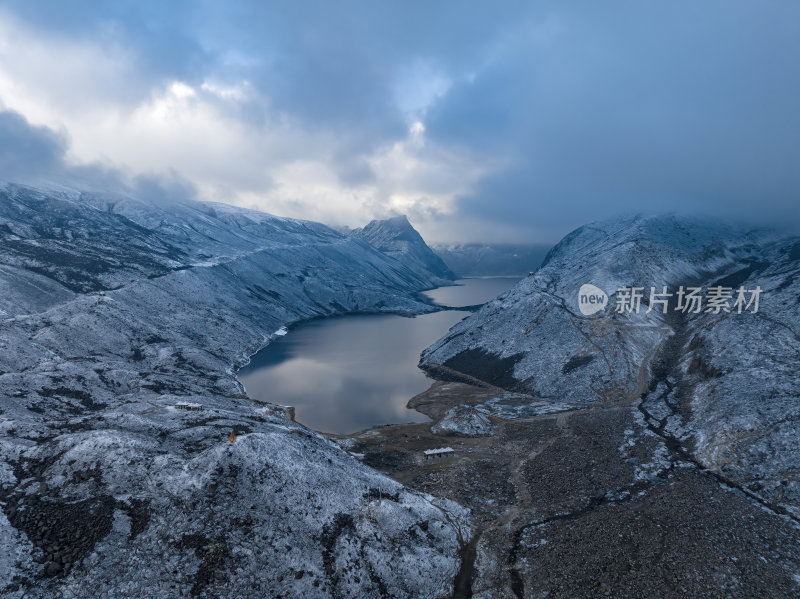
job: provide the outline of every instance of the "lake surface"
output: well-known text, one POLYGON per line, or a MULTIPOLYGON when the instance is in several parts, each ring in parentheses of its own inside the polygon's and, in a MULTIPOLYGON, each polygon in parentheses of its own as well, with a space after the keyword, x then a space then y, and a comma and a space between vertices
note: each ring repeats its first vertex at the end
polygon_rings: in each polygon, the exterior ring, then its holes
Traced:
MULTIPOLYGON (((239 371, 238 377, 251 397, 278 404, 295 406, 298 421, 316 430, 333 433, 350 433, 383 424, 428 421, 427 416, 405 407, 409 399, 428 388, 431 382, 417 366, 420 352, 445 334, 451 327, 470 313, 463 311, 444 311, 410 318, 394 315, 348 315, 313 320, 298 324, 251 358, 250 364, 239 371)), ((511 287, 518 279, 465 279, 463 287, 441 288, 425 293, 440 304, 446 299, 457 307, 482 303, 511 287), (452 289, 448 295, 441 292, 452 289)))
POLYGON ((485 303, 495 298, 515 285, 522 278, 518 277, 480 277, 457 280, 455 286, 441 287, 422 293, 437 304, 442 306, 459 307, 473 306, 485 303))

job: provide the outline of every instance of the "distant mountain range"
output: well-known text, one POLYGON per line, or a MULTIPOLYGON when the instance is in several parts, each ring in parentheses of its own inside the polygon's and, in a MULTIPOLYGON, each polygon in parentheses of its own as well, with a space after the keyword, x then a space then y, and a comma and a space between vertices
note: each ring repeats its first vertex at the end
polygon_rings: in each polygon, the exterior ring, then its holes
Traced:
POLYGON ((433 250, 444 262, 448 267, 460 277, 481 276, 524 276, 538 267, 550 249, 551 245, 535 244, 487 244, 472 243, 468 244, 442 245, 432 245, 433 250))

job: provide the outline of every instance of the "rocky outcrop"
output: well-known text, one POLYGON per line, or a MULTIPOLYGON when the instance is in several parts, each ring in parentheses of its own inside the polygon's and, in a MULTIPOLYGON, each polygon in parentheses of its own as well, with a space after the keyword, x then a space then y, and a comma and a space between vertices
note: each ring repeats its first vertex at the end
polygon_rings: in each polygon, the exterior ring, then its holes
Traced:
POLYGON ((493 428, 490 420, 487 415, 471 406, 465 405, 457 405, 447 411, 443 418, 431 427, 431 432, 444 435, 453 434, 467 436, 491 436, 493 433, 493 428))

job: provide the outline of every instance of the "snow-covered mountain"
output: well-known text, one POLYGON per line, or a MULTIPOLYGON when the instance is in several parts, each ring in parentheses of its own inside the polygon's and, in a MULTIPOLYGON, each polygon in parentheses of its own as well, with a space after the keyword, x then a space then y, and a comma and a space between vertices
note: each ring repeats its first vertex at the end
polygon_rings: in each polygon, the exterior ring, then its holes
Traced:
POLYGON ((358 311, 425 312, 433 308, 414 299, 417 291, 435 286, 438 276, 400 254, 391 257, 358 238, 345 236, 319 224, 276 217, 223 205, 188 202, 156 203, 126 196, 39 189, 4 183, 0 188, 0 595, 5 597, 160 596, 447 596, 459 564, 458 548, 469 538, 468 513, 457 505, 409 490, 370 469, 321 436, 289 420, 278 406, 254 403, 244 395, 233 371, 288 323, 316 316, 358 311))
POLYGON ((441 284, 446 284, 457 278, 439 256, 435 254, 409 222, 406 216, 402 215, 383 220, 373 220, 363 228, 353 229, 346 229, 346 233, 356 238, 361 239, 383 252, 402 261, 404 264, 415 265, 418 270, 428 271, 436 277, 436 281, 441 284))
POLYGON ((706 221, 666 216, 626 218, 584 226, 569 234, 550 252, 540 270, 462 322, 422 354, 421 365, 443 378, 481 380, 531 397, 531 405, 566 408, 630 404, 645 431, 660 438, 675 460, 691 460, 776 512, 800 515, 800 380, 797 376, 800 348, 800 239, 706 221), (698 314, 675 310, 679 287, 701 286, 707 298, 711 287, 731 288, 730 312, 710 310, 706 303, 698 314), (579 289, 590 283, 609 295, 606 308, 593 315, 584 315, 579 308, 579 289), (642 310, 617 312, 623 287, 644 287, 642 310), (737 289, 751 290, 762 289, 757 313, 752 305, 740 314, 733 306, 737 289), (662 293, 664 285, 673 294, 663 315, 663 304, 655 302, 648 313, 650 288, 662 293))

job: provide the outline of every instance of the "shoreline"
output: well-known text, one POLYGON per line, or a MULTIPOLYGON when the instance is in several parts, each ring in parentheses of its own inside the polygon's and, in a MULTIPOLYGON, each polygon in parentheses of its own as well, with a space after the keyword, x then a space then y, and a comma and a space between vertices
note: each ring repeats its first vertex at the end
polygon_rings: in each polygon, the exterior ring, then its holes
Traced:
MULTIPOLYGON (((285 323, 278 330, 285 329, 290 333, 299 327, 316 321, 340 319, 355 316, 399 316, 405 318, 411 318, 444 312, 463 312, 465 317, 481 308, 485 303, 463 306, 439 304, 425 292, 454 287, 465 287, 464 283, 457 282, 475 279, 520 280, 515 276, 487 276, 485 277, 465 277, 454 281, 449 285, 442 285, 413 292, 406 297, 419 305, 417 310, 386 310, 376 309, 342 312, 331 314, 321 314, 285 323)), ((278 338, 273 332, 257 348, 235 364, 231 366, 230 373, 234 378, 242 394, 255 402, 275 405, 292 404, 291 398, 282 403, 252 397, 241 378, 242 372, 252 365, 254 357, 267 348, 278 338)), ((361 433, 369 430, 399 424, 414 424, 406 423, 387 422, 378 424, 350 433, 341 433, 345 435, 361 433)), ((301 419, 295 421, 321 434, 338 434, 320 430, 311 425, 304 424, 301 419)), ((435 380, 431 373, 421 369, 426 379, 435 380)), ((424 417, 430 417, 419 410, 414 410, 424 417)), ((417 352, 416 358, 424 348, 420 347, 417 352)), ((407 406, 407 409, 415 409, 407 406)), ((259 368, 255 365, 254 370, 259 368)))

